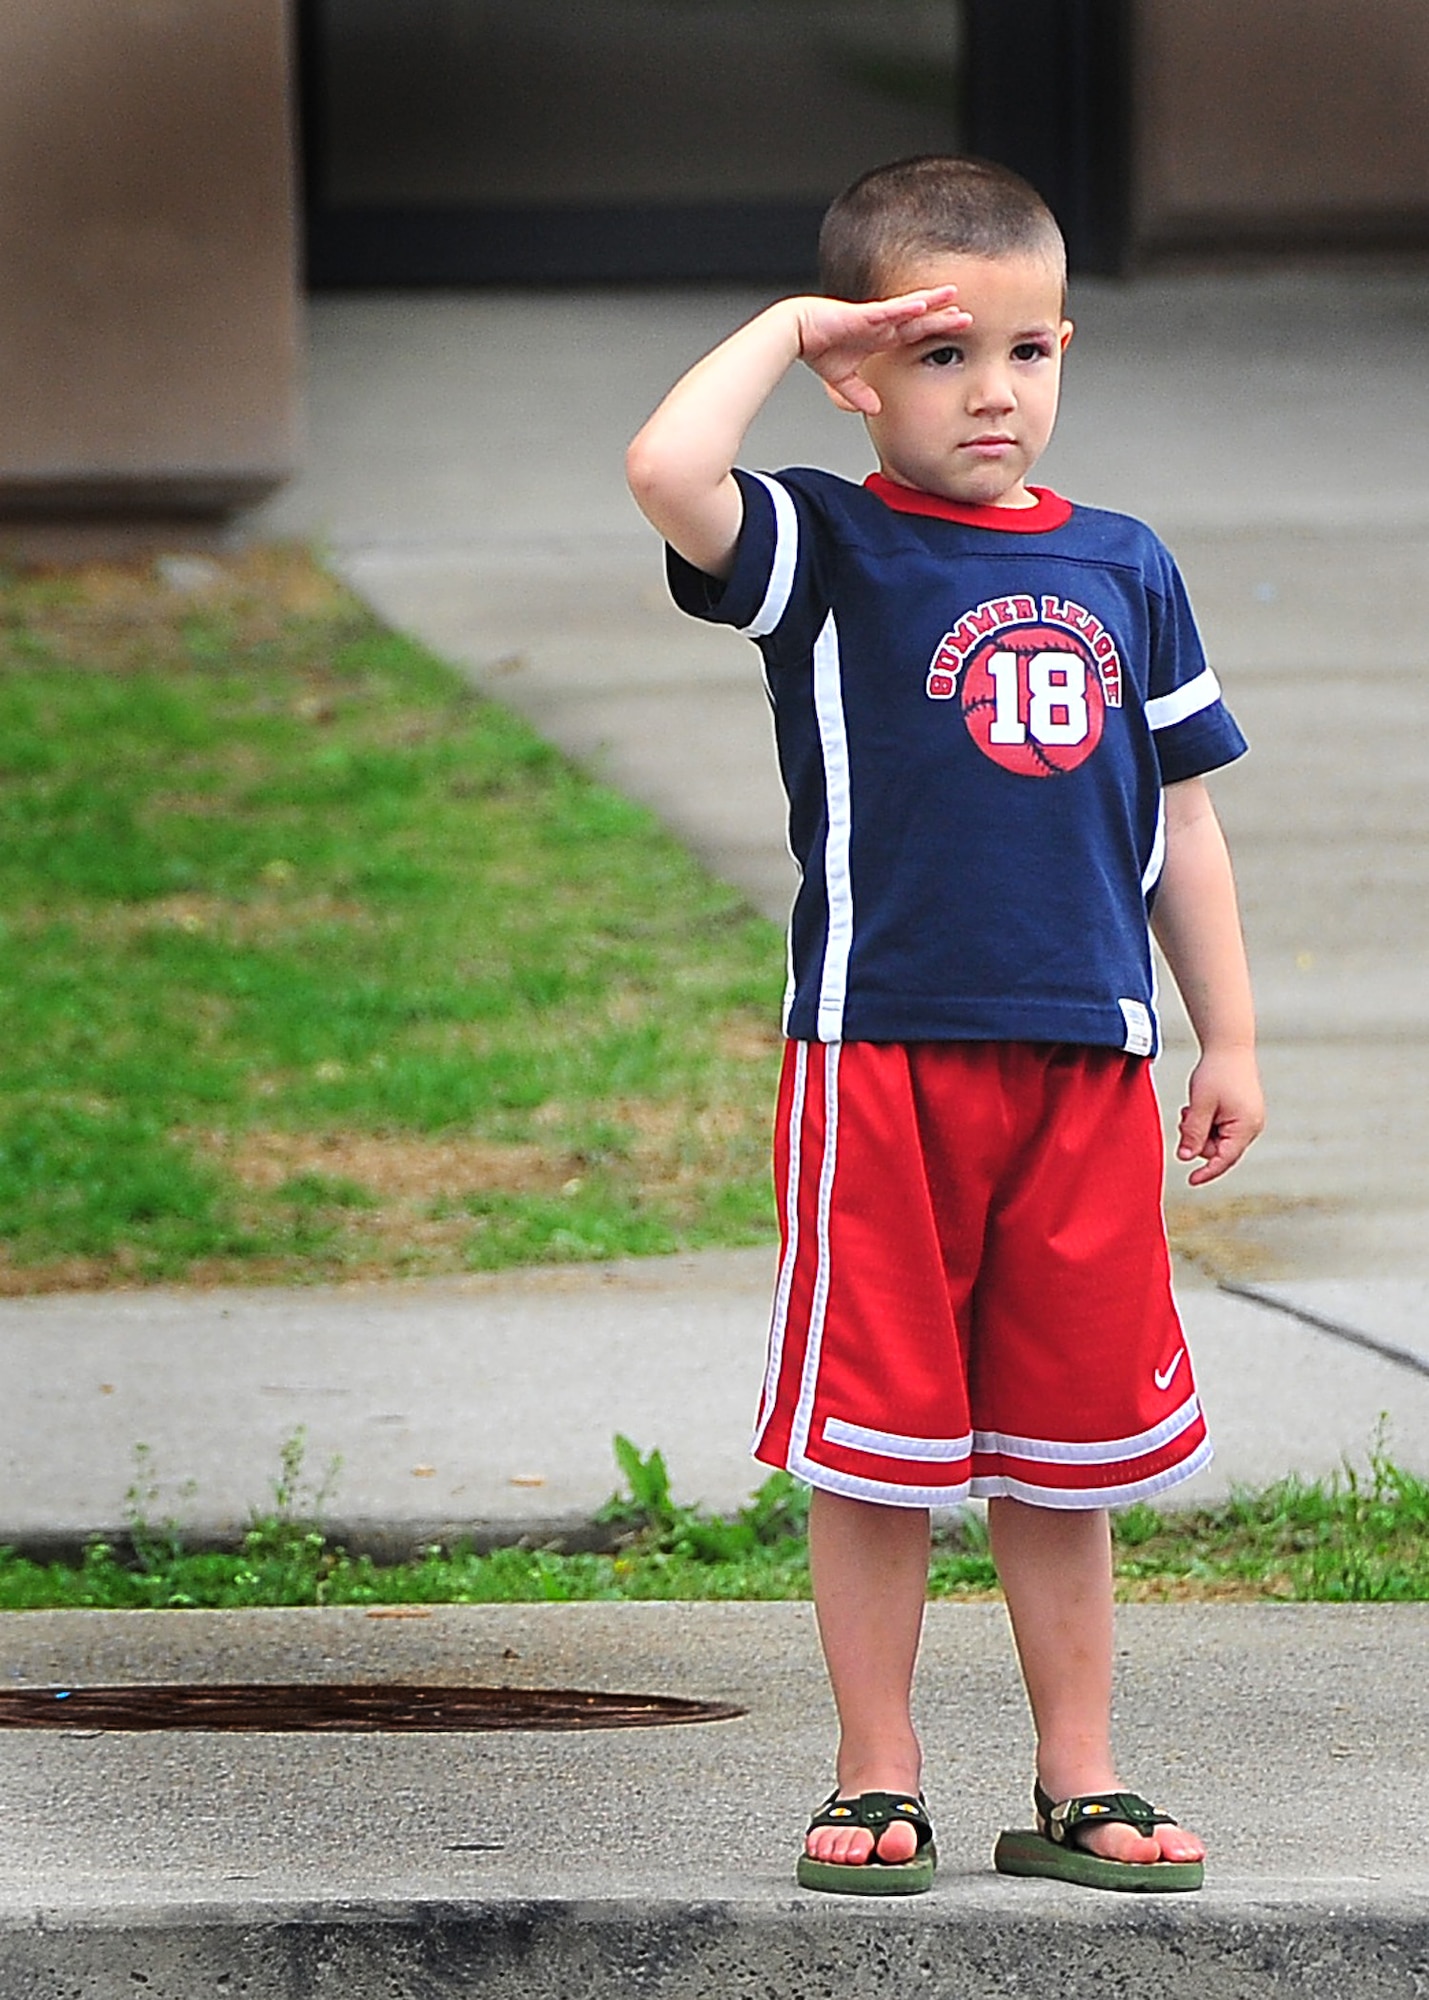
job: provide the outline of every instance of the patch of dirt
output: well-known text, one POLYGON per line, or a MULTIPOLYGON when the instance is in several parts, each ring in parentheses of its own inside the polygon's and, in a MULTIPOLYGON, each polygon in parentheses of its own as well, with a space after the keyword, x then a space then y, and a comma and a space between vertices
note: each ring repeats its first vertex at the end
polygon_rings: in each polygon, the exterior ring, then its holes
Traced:
POLYGON ((124 1276, 113 1260, 78 1256, 54 1259, 39 1265, 15 1265, 7 1245, 0 1245, 0 1299, 72 1291, 88 1291, 123 1286, 124 1276))
POLYGON ((714 1045, 716 1053, 724 1059, 739 1062, 761 1062, 771 1058, 782 1048, 785 1037, 775 1020, 749 1015, 735 1015, 723 1022, 716 1031, 714 1045))
POLYGON ((1270 1576, 1258 1582, 1231 1579, 1214 1580, 1169 1576, 1134 1580, 1117 1578, 1115 1582, 1115 1600, 1125 1603, 1183 1603, 1202 1602, 1225 1603, 1280 1602, 1290 1600, 1286 1579, 1270 1576))
MULTIPOLYGON (((303 1173, 352 1182, 372 1196, 380 1210, 364 1212, 364 1227, 381 1226, 381 1211, 398 1204, 409 1210, 474 1193, 558 1193, 578 1169, 568 1156, 552 1154, 541 1146, 340 1131, 312 1134, 259 1129, 235 1135, 217 1133, 180 1135, 247 1187, 269 1193, 303 1173)), ((469 1232, 470 1222, 463 1218, 461 1229, 469 1232)))
POLYGON ((148 559, 31 570, 14 585, 15 612, 32 634, 69 666, 96 671, 131 671, 189 662, 184 629, 186 610, 223 614, 237 647, 269 643, 285 635, 295 621, 339 621, 366 617, 349 594, 302 546, 280 544, 255 547, 222 557, 148 559))
POLYGON ((1214 1281, 1271 1279, 1282 1274, 1285 1258, 1280 1242, 1284 1225, 1307 1217, 1326 1216, 1336 1205, 1320 1198, 1296 1198, 1268 1195, 1241 1195, 1207 1199, 1171 1199, 1166 1207, 1168 1237, 1174 1254, 1189 1261, 1214 1281))
MULTIPOLYGON (((180 894, 133 904, 115 903, 92 909, 77 908, 64 912, 64 921, 83 934, 107 941, 122 941, 153 931, 174 929, 190 934, 212 933, 235 942, 268 941, 314 927, 337 924, 374 930, 378 922, 367 908, 354 900, 325 895, 298 897, 260 895, 244 901, 199 894, 180 894)), ((53 921, 52 912, 35 912, 29 920, 36 926, 53 921)))

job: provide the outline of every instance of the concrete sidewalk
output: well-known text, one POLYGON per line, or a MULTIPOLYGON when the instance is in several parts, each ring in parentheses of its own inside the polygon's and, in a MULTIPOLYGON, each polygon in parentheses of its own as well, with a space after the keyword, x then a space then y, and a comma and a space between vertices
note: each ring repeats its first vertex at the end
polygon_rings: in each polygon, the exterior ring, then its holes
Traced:
MULTIPOLYGON (((122 1529, 138 1444, 147 1446, 145 1515, 156 1524, 173 1518, 201 1538, 232 1541, 267 1502, 284 1440, 303 1428, 313 1486, 335 1456, 342 1462, 325 1510, 333 1534, 352 1547, 392 1556, 434 1540, 578 1537, 620 1481, 610 1445, 617 1431, 666 1456, 677 1498, 732 1512, 765 1474, 747 1455, 775 1260, 761 1250, 373 1287, 134 1292, 0 1301, 0 1373, 9 1385, 0 1472, 0 1543, 52 1554, 122 1529)), ((1348 1458, 1362 1468, 1383 1418, 1387 1448, 1407 1468, 1429 1478, 1429 1286, 1301 1285, 1247 1300, 1192 1281, 1181 1286, 1182 1309, 1218 1454, 1212 1466, 1168 1497, 1192 1505, 1293 1472, 1326 1478, 1348 1458)))
POLYGON ((261 1681, 424 1681, 666 1692, 739 1704, 741 1720, 670 1728, 526 1735, 221 1736, 4 1732, 0 1745, 7 1812, 0 1840, 0 1989, 8 2000, 192 1999, 237 1991, 255 2000, 559 1999, 618 1992, 681 2000, 914 1989, 937 2000, 1082 1990, 1243 2000, 1325 1992, 1420 2000, 1429 1971, 1429 1843, 1415 1801, 1429 1782, 1426 1607, 1129 1607, 1122 1616, 1120 1729, 1127 1772, 1206 1833, 1214 1854, 1199 1896, 1116 1897, 993 1875, 989 1850, 999 1826, 1026 1824, 1030 1740, 1001 1607, 937 1606, 930 1611, 917 1700, 942 1863, 931 1895, 894 1903, 805 1895, 792 1882, 803 1813, 829 1768, 833 1721, 806 1605, 446 1607, 398 1621, 353 1611, 234 1614, 31 1614, 7 1638, 9 1684, 217 1681, 243 1671, 261 1681))

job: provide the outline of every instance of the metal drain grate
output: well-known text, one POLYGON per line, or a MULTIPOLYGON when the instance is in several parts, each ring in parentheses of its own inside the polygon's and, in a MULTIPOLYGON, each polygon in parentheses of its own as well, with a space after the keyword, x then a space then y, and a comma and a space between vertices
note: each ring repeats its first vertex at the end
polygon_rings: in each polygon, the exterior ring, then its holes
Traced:
POLYGON ((234 1684, 13 1690, 0 1691, 0 1728, 44 1728, 72 1730, 320 1731, 407 1732, 515 1730, 579 1730, 657 1726, 734 1719, 746 1712, 736 1706, 656 1695, 609 1693, 584 1690, 360 1684, 234 1684))

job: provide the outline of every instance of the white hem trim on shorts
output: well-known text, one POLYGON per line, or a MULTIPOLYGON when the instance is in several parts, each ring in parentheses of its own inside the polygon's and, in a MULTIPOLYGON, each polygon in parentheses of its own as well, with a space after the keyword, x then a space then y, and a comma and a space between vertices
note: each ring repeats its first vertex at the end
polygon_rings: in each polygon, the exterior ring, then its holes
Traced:
POLYGON ((1079 1443, 1042 1440, 989 1431, 974 1432, 975 1449, 979 1452, 1041 1462, 1067 1464, 1105 1464, 1142 1457, 1162 1447, 1186 1430, 1200 1414, 1199 1396, 1194 1393, 1161 1423, 1135 1436, 1102 1442, 1079 1443))
POLYGON ((791 1448, 788 1469, 793 1476, 815 1487, 841 1496, 906 1507, 955 1507, 964 1503, 973 1492, 971 1480, 929 1487, 915 1487, 837 1471, 809 1459, 805 1453, 791 1448))
POLYGON ((826 1441, 874 1455, 910 1461, 955 1462, 970 1457, 974 1447, 972 1432, 956 1439, 931 1439, 894 1434, 849 1423, 832 1416, 824 1423, 822 1435, 826 1441))
POLYGON ((1192 1455, 1158 1474, 1115 1486, 1090 1489, 1047 1487, 999 1475, 976 1477, 971 1482, 972 1497, 983 1499, 1007 1497, 1057 1510, 1071 1511, 1120 1506, 1147 1500, 1194 1475, 1209 1464, 1214 1454, 1210 1439, 1205 1439, 1192 1455))
POLYGON ((1188 1458, 1154 1476, 1109 1487, 1078 1489, 1044 1486, 1001 1476, 980 1476, 954 1484, 920 1488, 832 1470, 809 1459, 806 1454, 791 1450, 788 1471, 811 1486, 845 1497, 910 1508, 958 1507, 971 1498, 983 1499, 1009 1497, 1058 1511, 1087 1511, 1145 1501, 1193 1476, 1211 1462, 1215 1452, 1208 1438, 1188 1458))

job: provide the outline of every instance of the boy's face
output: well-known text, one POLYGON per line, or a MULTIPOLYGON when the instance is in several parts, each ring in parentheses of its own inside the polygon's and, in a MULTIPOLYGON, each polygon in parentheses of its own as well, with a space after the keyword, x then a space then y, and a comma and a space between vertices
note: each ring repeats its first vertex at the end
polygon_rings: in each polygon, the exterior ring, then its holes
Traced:
POLYGON ((1025 255, 994 259, 934 254, 887 273, 886 296, 950 283, 958 287, 957 305, 973 315, 966 330, 873 354, 858 371, 881 400, 881 412, 864 418, 884 474, 893 481, 964 503, 1017 507, 1035 504, 1025 480, 1050 439, 1057 411, 1062 355, 1073 331, 1062 310, 1062 273, 1048 257, 1025 255))

